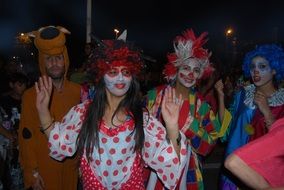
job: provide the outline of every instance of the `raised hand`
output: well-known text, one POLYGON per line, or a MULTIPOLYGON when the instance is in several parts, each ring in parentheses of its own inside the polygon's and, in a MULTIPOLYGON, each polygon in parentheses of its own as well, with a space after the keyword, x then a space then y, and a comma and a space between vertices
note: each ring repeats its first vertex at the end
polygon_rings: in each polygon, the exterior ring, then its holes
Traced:
POLYGON ((219 99, 224 97, 224 91, 223 93, 224 85, 221 79, 217 81, 214 86, 218 94, 218 97, 219 99))
POLYGON ((44 76, 42 77, 40 77, 38 82, 35 83, 36 95, 36 105, 38 112, 44 111, 48 110, 48 106, 49 104, 50 98, 52 91, 52 80, 50 77, 44 76))
POLYGON ((176 96, 175 89, 169 87, 165 90, 165 94, 162 103, 162 115, 165 122, 167 128, 170 129, 178 129, 178 123, 179 113, 182 103, 182 95, 180 94, 178 99, 176 96))
POLYGON ((271 111, 269 105, 268 101, 268 97, 263 93, 259 91, 256 91, 254 95, 254 101, 258 108, 264 116, 265 121, 265 125, 269 131, 270 127, 275 120, 274 116, 271 111))
POLYGON ((219 80, 215 83, 214 87, 217 92, 218 96, 218 114, 220 121, 223 121, 225 112, 225 108, 224 95, 224 85, 221 79, 219 80))

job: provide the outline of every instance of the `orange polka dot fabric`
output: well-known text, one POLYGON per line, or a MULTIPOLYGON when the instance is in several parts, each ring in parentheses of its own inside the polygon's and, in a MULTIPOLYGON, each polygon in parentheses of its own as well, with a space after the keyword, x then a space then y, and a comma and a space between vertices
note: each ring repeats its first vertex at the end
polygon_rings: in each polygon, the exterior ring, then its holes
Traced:
MULTIPOLYGON (((177 184, 178 180, 185 165, 188 152, 185 138, 182 133, 180 160, 172 144, 166 138, 166 131, 164 126, 154 118, 146 113, 144 115, 144 130, 145 138, 144 147, 141 153, 134 152, 135 142, 133 131, 134 129, 134 120, 130 117, 122 124, 115 128, 109 128, 103 120, 101 123, 99 137, 100 144, 99 148, 94 147, 89 164, 84 156, 81 159, 80 170, 81 168, 84 189, 117 189, 126 190, 130 189, 140 190, 144 189, 143 168, 145 164, 157 171, 159 177, 168 189, 173 189, 177 184)), ((56 122, 54 129, 51 131, 49 140, 50 156, 58 160, 62 160, 68 156, 72 156, 76 151, 76 141, 82 125, 89 102, 85 102, 72 108, 64 118, 61 123, 56 122)))

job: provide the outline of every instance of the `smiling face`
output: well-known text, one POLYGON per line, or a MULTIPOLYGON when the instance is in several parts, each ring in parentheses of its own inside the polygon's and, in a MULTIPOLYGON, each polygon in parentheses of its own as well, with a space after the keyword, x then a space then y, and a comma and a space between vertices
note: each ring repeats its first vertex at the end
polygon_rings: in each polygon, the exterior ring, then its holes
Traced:
POLYGON ((256 86, 261 86, 268 83, 268 82, 272 81, 273 77, 274 73, 275 75, 275 70, 271 70, 273 69, 271 68, 268 61, 264 58, 260 56, 257 56, 252 59, 250 67, 250 71, 251 77, 253 81, 256 86))
POLYGON ((128 68, 124 66, 119 66, 117 67, 113 67, 104 75, 104 79, 106 86, 107 90, 112 94, 119 97, 125 95, 128 90, 129 90, 132 79, 132 76, 128 68))
POLYGON ((190 58, 180 66, 177 75, 177 79, 184 87, 189 88, 195 85, 198 78, 200 77, 201 73, 201 69, 200 64, 197 59, 194 59, 190 58))

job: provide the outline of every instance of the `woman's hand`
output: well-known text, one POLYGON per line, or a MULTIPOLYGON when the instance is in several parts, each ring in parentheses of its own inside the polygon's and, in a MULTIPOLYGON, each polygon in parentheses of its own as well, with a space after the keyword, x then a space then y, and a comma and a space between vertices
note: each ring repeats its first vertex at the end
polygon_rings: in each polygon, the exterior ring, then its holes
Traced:
POLYGON ((165 94, 162 103, 162 115, 165 122, 166 126, 168 130, 174 129, 174 130, 178 129, 178 123, 179 113, 182 103, 182 95, 180 94, 178 99, 176 96, 175 89, 169 87, 165 90, 165 94))
POLYGON ((50 77, 44 76, 42 77, 40 77, 38 82, 35 83, 36 95, 36 106, 39 113, 42 112, 44 112, 48 110, 49 103, 50 101, 50 97, 52 93, 52 80, 50 77))
POLYGON ((166 125, 167 137, 172 143, 176 153, 177 153, 178 157, 180 157, 180 144, 181 138, 179 130, 178 122, 180 109, 182 104, 182 95, 180 94, 178 99, 176 96, 175 89, 169 87, 165 90, 165 94, 163 98, 162 105, 162 115, 166 125))
POLYGON ((254 101, 258 108, 263 114, 264 115, 266 115, 270 113, 270 109, 269 107, 267 98, 265 94, 259 91, 256 91, 254 95, 254 101))
POLYGON ((265 122, 265 126, 266 124, 267 129, 269 129, 271 125, 272 125, 275 120, 275 119, 270 109, 267 96, 263 93, 259 91, 256 91, 254 95, 254 101, 260 111, 264 116, 265 122))
POLYGON ((224 85, 222 81, 222 79, 218 80, 215 84, 214 87, 217 92, 218 98, 218 113, 219 119, 222 123, 223 121, 225 112, 225 108, 224 91, 224 85))
POLYGON ((37 171, 36 175, 34 175, 35 179, 33 184, 32 187, 33 190, 43 190, 45 189, 45 185, 43 179, 37 171))
POLYGON ((217 92, 219 100, 220 98, 224 98, 224 94, 223 89, 224 89, 224 85, 221 79, 217 81, 214 86, 217 92))
POLYGON ((52 92, 52 80, 50 77, 44 76, 39 78, 39 82, 37 83, 35 83, 36 95, 36 105, 38 112, 41 125, 42 132, 44 132, 45 133, 48 138, 50 133, 50 132, 52 129, 52 127, 54 119, 52 119, 49 109, 49 105, 50 99, 52 92))

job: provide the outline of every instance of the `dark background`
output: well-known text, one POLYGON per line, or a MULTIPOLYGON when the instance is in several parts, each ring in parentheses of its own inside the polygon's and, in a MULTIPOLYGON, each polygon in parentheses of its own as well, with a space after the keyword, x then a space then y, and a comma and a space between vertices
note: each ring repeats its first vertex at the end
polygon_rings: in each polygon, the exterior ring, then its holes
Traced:
MULTIPOLYGON (((161 1, 148 0, 140 1, 127 1, 93 0, 92 7, 92 30, 95 35, 102 39, 112 38, 116 37, 112 29, 117 28, 122 32, 126 28, 128 31, 128 40, 136 42, 136 44, 144 49, 145 54, 149 55, 158 60, 157 65, 165 62, 166 53, 172 50, 172 42, 173 38, 187 28, 193 28, 197 35, 207 30, 209 39, 207 46, 215 55, 222 56, 222 52, 225 42, 225 32, 228 27, 234 28, 234 35, 239 42, 244 43, 253 43, 277 41, 279 43, 283 42, 284 20, 284 7, 282 2, 273 0, 267 1, 246 0, 224 1, 193 1, 189 0, 161 1)), ((72 64, 75 68, 82 62, 84 45, 86 40, 86 0, 0 0, 0 55, 7 57, 12 56, 18 53, 15 49, 15 37, 21 32, 29 32, 37 29, 42 26, 51 25, 60 25, 65 27, 70 30, 72 34, 67 39, 68 46, 72 64)))

